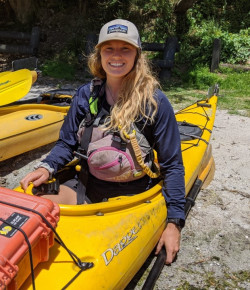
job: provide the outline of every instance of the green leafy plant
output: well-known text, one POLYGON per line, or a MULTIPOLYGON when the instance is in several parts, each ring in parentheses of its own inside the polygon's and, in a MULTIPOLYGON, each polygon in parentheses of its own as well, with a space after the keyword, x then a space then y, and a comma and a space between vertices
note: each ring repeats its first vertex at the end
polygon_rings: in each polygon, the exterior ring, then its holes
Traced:
POLYGON ((194 24, 191 28, 189 32, 183 39, 181 45, 181 50, 177 60, 180 62, 188 62, 193 64, 191 65, 204 64, 210 65, 212 56, 213 47, 213 43, 215 38, 219 38, 221 41, 221 46, 220 61, 227 63, 239 63, 243 64, 247 62, 250 56, 249 45, 250 47, 250 29, 239 30, 239 33, 231 33, 222 29, 213 19, 209 21, 203 21, 200 25, 194 24))
POLYGON ((187 85, 197 89, 203 89, 209 87, 211 84, 218 83, 220 84, 221 80, 221 78, 216 74, 210 72, 208 67, 202 66, 198 67, 197 67, 189 71, 185 77, 184 76, 184 81, 185 81, 187 85))
POLYGON ((216 73, 211 73, 207 67, 201 66, 193 69, 181 75, 182 76, 181 81, 177 83, 174 78, 166 85, 163 85, 162 87, 175 109, 177 110, 182 108, 196 100, 206 96, 208 87, 218 82, 220 89, 219 94, 218 105, 220 109, 226 109, 233 114, 238 114, 250 117, 250 98, 249 75, 249 71, 237 70, 229 68, 220 67, 216 73))
POLYGON ((47 76, 69 80, 73 80, 74 79, 75 71, 75 67, 72 65, 66 62, 64 62, 60 60, 48 60, 42 65, 42 69, 43 75, 47 76))
POLYGON ((189 11, 189 16, 191 17, 194 24, 200 25, 202 21, 207 20, 213 20, 220 26, 222 30, 231 32, 232 33, 238 33, 241 29, 245 29, 249 27, 250 22, 249 15, 250 2, 247 0, 239 0, 235 1, 229 0, 204 0, 202 1, 197 1, 189 11))

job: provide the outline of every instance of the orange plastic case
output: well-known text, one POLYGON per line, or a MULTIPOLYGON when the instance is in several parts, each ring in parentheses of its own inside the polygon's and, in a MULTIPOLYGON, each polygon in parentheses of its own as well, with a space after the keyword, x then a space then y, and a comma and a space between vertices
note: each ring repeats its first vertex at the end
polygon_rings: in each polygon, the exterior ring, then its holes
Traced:
POLYGON ((53 232, 38 214, 32 212, 18 207, 19 206, 34 210, 42 214, 51 225, 55 228, 59 220, 59 206, 51 201, 40 197, 28 195, 5 188, 0 187, 0 272, 0 289, 6 289, 10 290, 15 289, 19 289, 31 272, 30 263, 30 257, 27 243, 24 236, 19 229, 23 230, 27 236, 32 250, 33 267, 35 268, 37 264, 43 261, 47 261, 49 257, 49 249, 54 243, 54 234, 53 232), (8 206, 6 203, 13 204, 8 206))

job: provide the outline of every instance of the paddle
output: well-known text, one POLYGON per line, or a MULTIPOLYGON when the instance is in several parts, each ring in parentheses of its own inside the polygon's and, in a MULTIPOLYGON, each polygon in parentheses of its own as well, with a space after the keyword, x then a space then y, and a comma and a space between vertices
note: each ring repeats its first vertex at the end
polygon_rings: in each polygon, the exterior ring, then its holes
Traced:
POLYGON ((0 74, 0 106, 6 105, 16 101, 22 98, 28 93, 30 89, 32 84, 36 81, 37 77, 37 73, 35 71, 31 71, 26 69, 23 69, 13 72, 9 71, 1 73, 0 74))

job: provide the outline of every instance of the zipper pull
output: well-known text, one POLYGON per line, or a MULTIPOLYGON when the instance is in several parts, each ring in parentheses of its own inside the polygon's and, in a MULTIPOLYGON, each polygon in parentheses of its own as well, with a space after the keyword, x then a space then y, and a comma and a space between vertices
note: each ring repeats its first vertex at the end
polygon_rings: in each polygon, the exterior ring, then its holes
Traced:
POLYGON ((123 166, 122 161, 122 156, 120 155, 119 154, 118 161, 120 164, 120 168, 124 167, 123 166))

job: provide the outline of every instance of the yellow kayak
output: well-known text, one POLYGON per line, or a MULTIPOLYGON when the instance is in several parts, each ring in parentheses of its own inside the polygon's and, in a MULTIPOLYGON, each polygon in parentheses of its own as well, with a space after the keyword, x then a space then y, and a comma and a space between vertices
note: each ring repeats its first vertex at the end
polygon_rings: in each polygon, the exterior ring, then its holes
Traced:
MULTIPOLYGON (((164 199, 161 192, 161 183, 151 189, 136 196, 113 198, 106 202, 84 205, 60 205, 60 220, 56 230, 65 244, 84 264, 83 270, 74 262, 61 244, 57 243, 50 249, 48 261, 38 264, 34 271, 34 281, 37 289, 108 289, 124 289, 141 267, 157 243, 166 224, 167 211, 164 199)), ((200 101, 176 113, 176 118, 180 125, 180 131, 182 139, 182 149, 185 171, 186 194, 192 193, 198 183, 198 189, 195 194, 197 195, 199 189, 213 177, 214 163, 209 142, 212 132, 215 116, 217 101, 217 96, 213 95, 205 100, 200 101)), ((32 275, 23 283, 20 289, 32 289, 32 275)), ((28 272, 30 267, 26 265, 28 272)))
POLYGON ((47 93, 43 94, 40 103, 31 103, 38 100, 37 99, 17 102, 12 105, 4 106, 0 107, 0 161, 2 161, 12 157, 51 143, 57 140, 59 136, 59 131, 70 106, 70 101, 73 95, 61 95, 63 94, 55 91, 51 91, 54 95, 53 103, 51 100, 52 93, 47 93))

